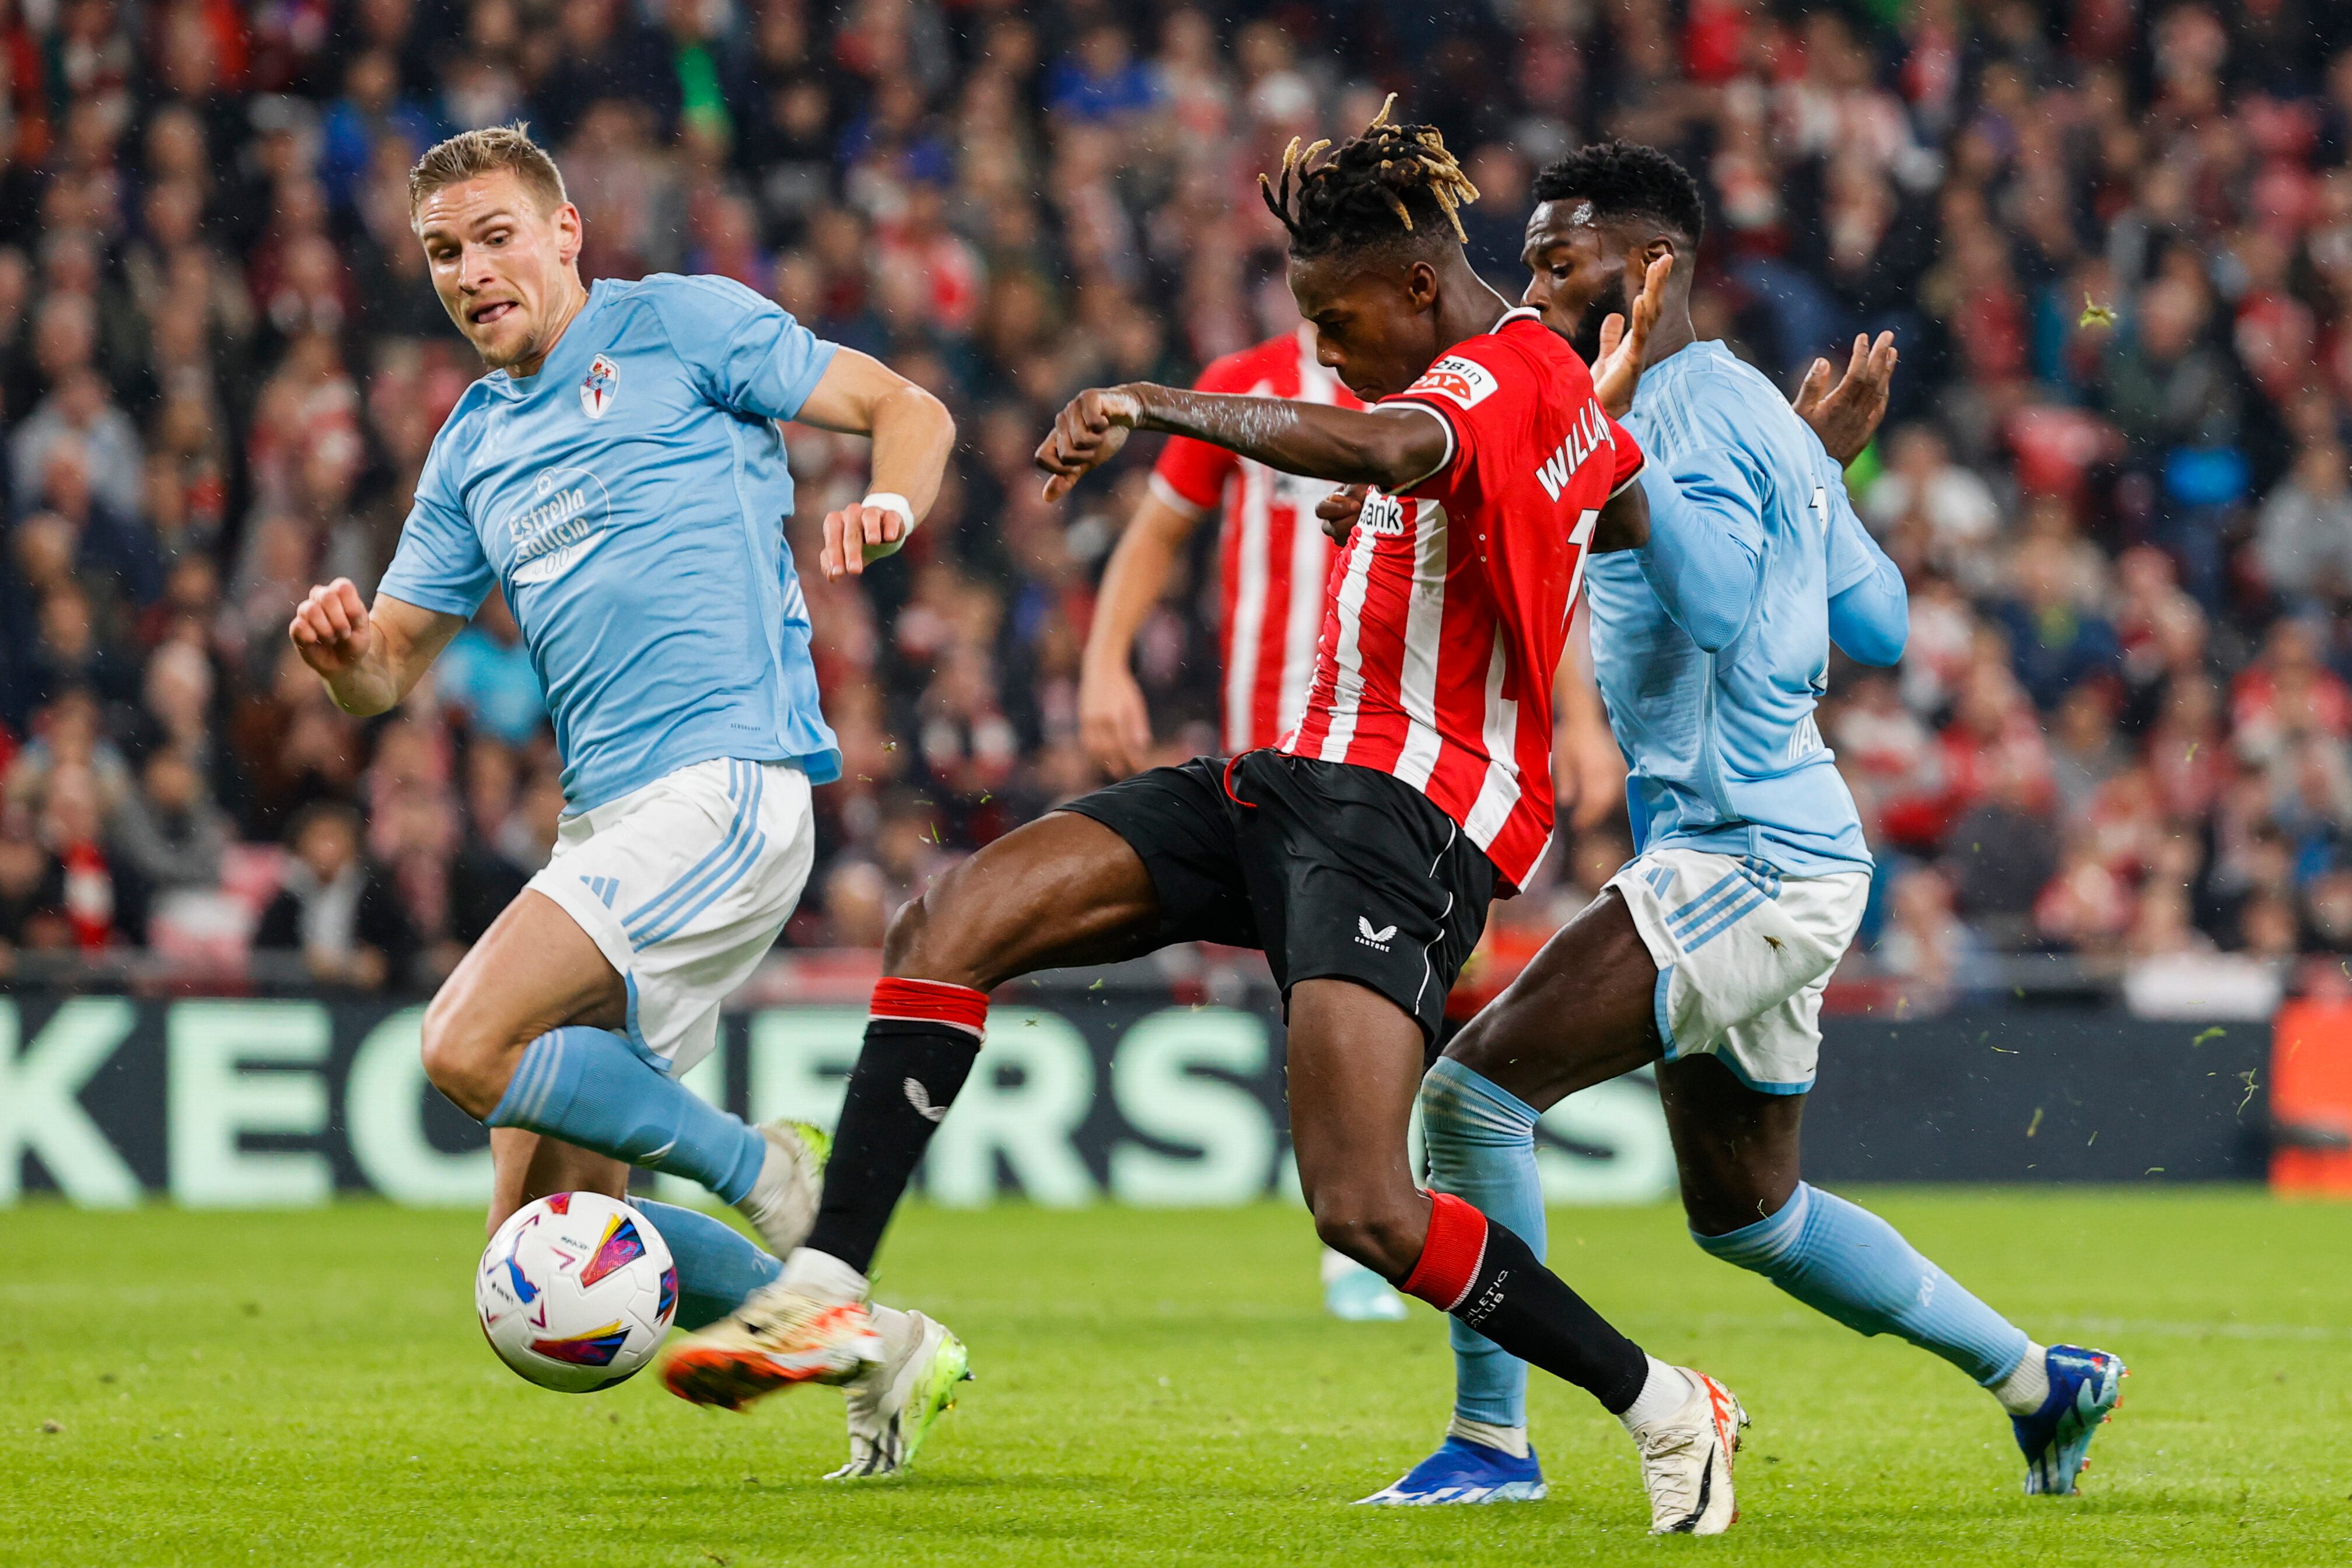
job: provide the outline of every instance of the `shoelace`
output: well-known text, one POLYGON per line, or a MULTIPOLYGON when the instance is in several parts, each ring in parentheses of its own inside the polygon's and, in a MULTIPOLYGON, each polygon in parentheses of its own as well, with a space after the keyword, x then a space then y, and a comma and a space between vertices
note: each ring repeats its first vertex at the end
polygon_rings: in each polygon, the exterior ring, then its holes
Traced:
POLYGON ((741 1321, 745 1330, 759 1336, 782 1341, 804 1335, 829 1316, 848 1310, 842 1305, 796 1294, 772 1300, 757 1300, 748 1307, 741 1321))
POLYGON ((1705 1473, 1704 1464, 1695 1472, 1685 1466, 1665 1467, 1662 1461, 1685 1454, 1700 1445, 1707 1435, 1704 1428, 1664 1428, 1653 1431, 1638 1438, 1646 1479, 1654 1477, 1658 1484, 1651 1489, 1654 1517, 1662 1500, 1678 1515, 1686 1515, 1696 1508, 1697 1478, 1705 1473))

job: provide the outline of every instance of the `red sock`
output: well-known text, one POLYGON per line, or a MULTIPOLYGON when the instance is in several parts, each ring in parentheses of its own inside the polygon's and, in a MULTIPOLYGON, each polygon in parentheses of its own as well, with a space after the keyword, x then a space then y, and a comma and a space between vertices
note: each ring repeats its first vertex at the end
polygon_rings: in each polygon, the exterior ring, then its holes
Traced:
POLYGON ((871 998, 869 1018, 876 1020, 945 1025, 969 1033, 976 1038, 984 1038, 989 1000, 987 993, 952 983, 885 976, 877 982, 871 998))
POLYGON ((1432 1219, 1422 1255, 1400 1289, 1457 1318, 1514 1355, 1591 1391, 1614 1415, 1630 1407, 1646 1380, 1649 1363, 1645 1355, 1538 1259, 1524 1240, 1455 1195, 1433 1192, 1432 1219))
POLYGON ((1423 1250, 1415 1266, 1399 1288, 1445 1312, 1453 1312, 1469 1294, 1479 1275, 1488 1239, 1488 1221, 1479 1209, 1451 1193, 1432 1193, 1433 1211, 1423 1250))

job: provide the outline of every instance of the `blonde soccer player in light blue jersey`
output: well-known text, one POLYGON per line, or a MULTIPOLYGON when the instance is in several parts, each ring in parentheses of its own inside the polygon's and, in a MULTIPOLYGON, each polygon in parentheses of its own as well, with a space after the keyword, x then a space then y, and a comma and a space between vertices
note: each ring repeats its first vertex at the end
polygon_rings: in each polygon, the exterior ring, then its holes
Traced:
MULTIPOLYGON (((567 803, 553 856, 443 984, 424 1019, 424 1064, 436 1087, 490 1128, 496 1178, 489 1226, 536 1197, 580 1189, 623 1196, 633 1165, 691 1179, 743 1212, 769 1246, 764 1254, 721 1223, 683 1208, 644 1205, 680 1267, 680 1321, 689 1327, 721 1317, 770 1280, 813 1221, 824 1147, 814 1130, 782 1121, 759 1128, 704 1102, 678 1079, 716 1045, 719 1005, 773 943, 806 881, 814 854, 810 787, 838 776, 840 755, 819 707, 805 604, 782 533, 795 502, 780 420, 873 437, 872 494, 824 520, 824 565, 839 574, 896 549, 934 500, 955 436, 939 401, 871 358, 822 341, 774 304, 728 279, 667 276, 583 285, 578 266, 584 225, 552 160, 519 126, 468 132, 428 150, 411 174, 412 222, 441 303, 490 369, 463 394, 429 449, 398 548, 371 606, 347 579, 314 587, 294 614, 290 637, 345 711, 377 714, 399 703, 495 586, 520 624, 554 725, 567 803)), ((963 1364, 961 1343, 919 1313, 882 1319, 886 1356, 850 1390, 853 1474, 881 1474, 909 1458, 963 1364)))

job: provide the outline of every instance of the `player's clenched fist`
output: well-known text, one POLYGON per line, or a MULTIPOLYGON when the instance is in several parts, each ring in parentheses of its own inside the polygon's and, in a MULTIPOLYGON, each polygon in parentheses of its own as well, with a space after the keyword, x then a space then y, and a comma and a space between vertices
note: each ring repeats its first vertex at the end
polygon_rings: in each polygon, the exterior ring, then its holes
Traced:
POLYGON ((288 633, 307 664, 323 677, 333 678, 358 668, 372 651, 373 633, 368 612, 354 584, 347 578, 338 578, 326 585, 314 585, 295 610, 288 633))
POLYGON ((1349 485, 1335 489, 1317 504, 1316 514, 1327 534, 1338 544, 1345 545, 1359 519, 1369 488, 1361 485, 1349 485))
POLYGON ((1142 411, 1138 395, 1124 388, 1093 388, 1081 393, 1066 405, 1034 455, 1035 465, 1049 476, 1043 492, 1049 502, 1066 495, 1080 477, 1116 456, 1142 411))

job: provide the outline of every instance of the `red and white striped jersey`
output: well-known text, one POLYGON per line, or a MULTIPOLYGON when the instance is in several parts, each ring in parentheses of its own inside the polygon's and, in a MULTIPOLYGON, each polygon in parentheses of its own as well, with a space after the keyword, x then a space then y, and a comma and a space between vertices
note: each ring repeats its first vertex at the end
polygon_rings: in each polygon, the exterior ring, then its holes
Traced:
MULTIPOLYGON (((1222 749, 1231 754, 1277 743, 1303 717, 1334 550, 1313 510, 1333 486, 1282 472, 1204 442, 1177 436, 1167 442, 1152 471, 1151 489, 1166 505, 1195 518, 1222 504, 1221 558, 1222 749)), ((1316 359, 1312 328, 1303 325, 1297 331, 1217 360, 1193 384, 1199 391, 1282 398, 1354 408, 1363 405, 1316 359)))
POLYGON ((1334 569, 1306 718, 1282 748, 1297 754, 1375 768, 1414 786, 1454 819, 1514 887, 1523 886, 1549 847, 1553 820, 1551 691, 1599 509, 1642 468, 1639 447, 1599 405, 1586 364, 1529 310, 1511 310, 1491 332, 1457 343, 1411 387, 1386 402, 1423 406, 1446 424, 1451 446, 1444 465, 1402 497, 1373 492, 1334 569))

